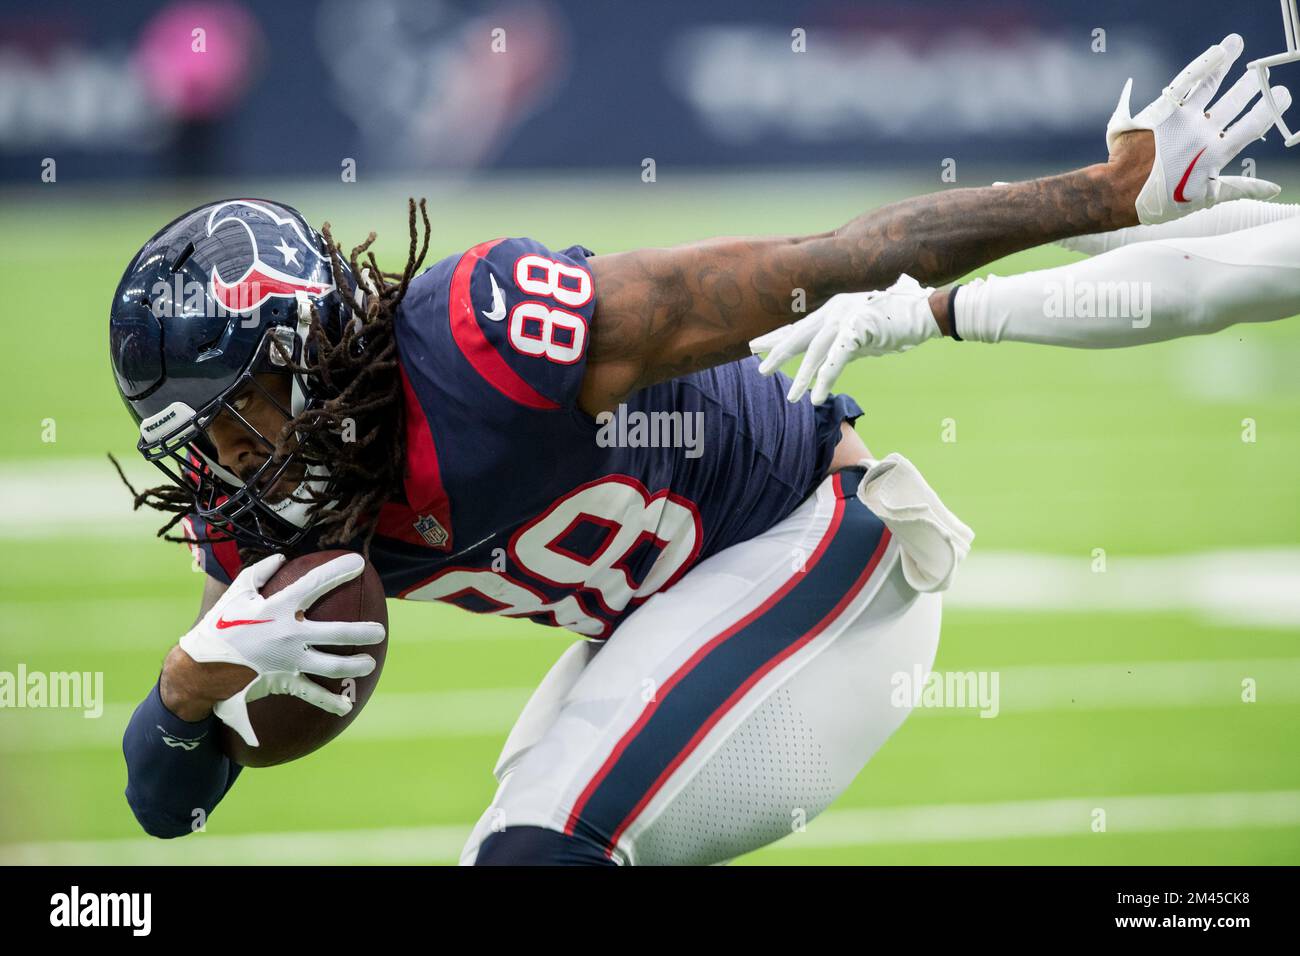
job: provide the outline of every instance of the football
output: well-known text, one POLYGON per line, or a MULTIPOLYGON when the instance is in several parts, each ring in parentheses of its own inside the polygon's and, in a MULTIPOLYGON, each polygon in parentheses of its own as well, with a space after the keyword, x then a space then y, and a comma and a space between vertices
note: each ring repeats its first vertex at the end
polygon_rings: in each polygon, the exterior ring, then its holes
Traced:
MULTIPOLYGON (((347 715, 335 716, 293 696, 273 695, 249 703, 249 717, 260 744, 250 748, 231 727, 221 725, 222 750, 235 762, 246 767, 265 767, 286 763, 312 753, 342 733, 363 709, 378 683, 385 662, 388 634, 381 643, 365 647, 319 646, 320 651, 339 654, 369 653, 377 660, 373 672, 360 678, 337 679, 308 675, 310 679, 336 693, 345 693, 353 699, 353 707, 347 715)), ((378 621, 387 629, 388 622, 384 591, 377 571, 368 561, 362 574, 320 597, 307 611, 306 618, 317 621, 378 621)), ((288 586, 314 568, 348 552, 331 550, 309 554, 287 561, 260 591, 268 597, 288 586)))

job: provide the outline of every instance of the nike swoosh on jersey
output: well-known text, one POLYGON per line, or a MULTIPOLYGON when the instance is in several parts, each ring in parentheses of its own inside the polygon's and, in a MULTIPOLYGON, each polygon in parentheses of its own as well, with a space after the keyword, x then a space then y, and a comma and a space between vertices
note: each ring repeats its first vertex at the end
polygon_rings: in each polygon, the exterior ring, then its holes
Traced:
POLYGON ((493 307, 490 311, 484 310, 483 315, 491 321, 502 321, 505 317, 506 311, 506 307, 504 294, 497 284, 494 273, 489 273, 491 283, 493 292, 493 307))

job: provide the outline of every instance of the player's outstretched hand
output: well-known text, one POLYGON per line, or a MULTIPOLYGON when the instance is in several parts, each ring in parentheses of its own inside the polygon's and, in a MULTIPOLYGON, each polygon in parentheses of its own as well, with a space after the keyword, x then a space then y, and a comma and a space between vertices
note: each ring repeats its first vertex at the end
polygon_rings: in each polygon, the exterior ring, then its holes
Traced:
POLYGON ((341 556, 314 569, 271 597, 263 597, 259 591, 285 562, 285 555, 275 554, 244 569, 203 618, 179 641, 181 649, 196 662, 243 665, 255 673, 253 679, 234 695, 214 703, 213 712, 252 746, 259 745, 247 712, 247 703, 272 694, 292 694, 332 714, 347 714, 353 704, 345 695, 332 693, 303 675, 310 674, 334 678, 362 677, 372 672, 377 664, 370 654, 336 655, 317 650, 312 645, 373 645, 384 641, 385 627, 377 622, 308 621, 303 615, 322 595, 363 573, 365 560, 356 553, 341 556))
MULTIPOLYGON (((1274 120, 1262 98, 1242 119, 1237 118, 1261 90, 1256 73, 1248 69, 1224 95, 1210 105, 1223 80, 1244 49, 1242 37, 1232 33, 1188 65, 1154 101, 1135 116, 1130 115, 1131 77, 1126 83, 1105 134, 1112 161, 1123 152, 1122 136, 1133 131, 1150 130, 1155 134, 1155 157, 1150 173, 1135 201, 1137 216, 1141 224, 1163 223, 1222 201, 1245 198, 1271 199, 1281 191, 1276 184, 1247 176, 1220 176, 1220 170, 1233 160, 1249 143, 1263 136, 1274 120)), ((1284 112, 1291 102, 1291 95, 1284 86, 1271 87, 1278 109, 1284 112)))
POLYGON ((854 358, 906 351, 941 334, 927 301, 935 289, 922 287, 915 279, 905 274, 888 290, 836 295, 820 308, 800 321, 773 331, 750 342, 751 353, 769 353, 759 367, 763 375, 771 375, 788 359, 803 352, 804 357, 787 396, 790 402, 797 402, 812 383, 812 402, 818 404, 824 402, 845 366, 854 358))

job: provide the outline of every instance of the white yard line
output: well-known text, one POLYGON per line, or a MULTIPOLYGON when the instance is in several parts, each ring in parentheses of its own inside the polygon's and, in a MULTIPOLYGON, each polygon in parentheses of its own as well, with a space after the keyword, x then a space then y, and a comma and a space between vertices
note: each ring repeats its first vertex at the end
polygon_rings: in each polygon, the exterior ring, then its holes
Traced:
POLYGON ((980 552, 977 548, 959 570, 954 587, 945 596, 945 604, 956 608, 1001 611, 1155 612, 1190 611, 1210 619, 1239 625, 1292 628, 1300 625, 1300 548, 1232 550, 1158 556, 1109 555, 1106 572, 1093 572, 1091 555, 1067 556, 1004 552, 980 552))
MULTIPOLYGON (((1091 555, 1067 556, 985 551, 977 548, 958 575, 956 587, 946 596, 951 606, 995 610, 1054 610, 1129 611, 1190 610, 1251 623, 1294 626, 1300 623, 1300 548, 1221 551, 1198 554, 1144 557, 1111 554, 1107 572, 1093 572, 1091 555)), ((151 528, 157 515, 131 513, 128 498, 105 458, 0 464, 0 538, 20 539, 80 535, 111 536, 151 528)), ((134 482, 145 483, 155 477, 147 466, 131 461, 128 473, 134 482)))
POLYGON ((808 830, 775 844, 778 849, 1002 840, 1006 839, 1081 836, 1099 839, 1127 834, 1218 829, 1277 828, 1300 825, 1300 791, 1235 792, 1148 796, 1104 796, 995 803, 978 803, 831 811, 809 825, 808 830), (1104 820, 1105 833, 1093 831, 1094 820, 1104 820))
MULTIPOLYGON (((529 688, 488 688, 444 691, 379 693, 340 741, 360 741, 422 739, 450 739, 481 736, 505 736, 533 689, 529 688)), ((0 709, 0 754, 39 754, 57 751, 117 749, 122 735, 136 704, 116 703, 105 706, 101 717, 88 719, 76 711, 62 710, 0 709)))
MULTIPOLYGON (((1091 555, 1068 556, 982 550, 977 547, 958 574, 955 587, 944 597, 949 608, 996 611, 1191 612, 1211 620, 1251 626, 1293 628, 1300 625, 1300 548, 1225 550, 1191 554, 1134 557, 1112 552, 1105 573, 1093 572, 1091 555)), ((0 464, 0 539, 147 536, 157 529, 157 514, 130 512, 128 497, 105 458, 0 464)), ((147 464, 128 462, 130 479, 143 485, 155 478, 147 464)), ((177 563, 187 560, 178 548, 177 563)))
MULTIPOLYGON (((1133 796, 1092 796, 1047 800, 831 810, 811 822, 805 832, 796 833, 774 845, 781 850, 1070 837, 1104 840, 1133 834, 1294 827, 1300 824, 1300 790, 1133 796), (1104 811, 1104 833, 1094 831, 1099 811, 1104 811)), ((206 832, 168 841, 145 838, 0 844, 0 865, 298 864, 317 865, 357 862, 393 864, 455 862, 472 826, 462 825, 300 832, 281 832, 227 835, 206 832)))
MULTIPOLYGON (((55 459, 48 462, 38 461, 0 463, 0 538, 17 540, 65 536, 102 538, 135 533, 149 533, 160 525, 159 514, 143 509, 139 512, 132 512, 130 495, 106 456, 82 459, 55 459)), ((137 489, 156 483, 163 475, 134 455, 122 462, 128 477, 137 489)))
MULTIPOLYGON (((1289 705, 1300 704, 1300 657, 1288 658, 1126 662, 1111 663, 1016 666, 960 673, 974 674, 975 680, 966 682, 964 687, 992 686, 989 678, 996 674, 999 714, 1014 715, 1051 711, 1065 712, 1289 705), (1248 685, 1252 703, 1242 701, 1248 685)), ((952 708, 951 704, 942 708, 920 708, 918 715, 972 716, 981 705, 952 708)), ((940 669, 931 682, 938 687, 940 676, 949 684, 950 672, 940 669)))
MULTIPOLYGON (((1286 658, 1132 662, 992 668, 975 674, 997 675, 999 716, 1013 716, 1043 712, 1188 709, 1212 707, 1263 707, 1300 704, 1300 657, 1286 658), (1242 703, 1243 681, 1253 680, 1256 703, 1242 703)), ((418 692, 380 692, 336 746, 365 741, 423 740, 505 736, 531 692, 531 687, 507 687, 418 692)), ((116 750, 135 703, 110 703, 99 718, 88 719, 71 710, 0 709, 0 754, 45 754, 83 750, 116 750)), ((944 708, 920 708, 914 716, 977 719, 982 705, 974 701, 959 707, 950 698, 944 708)))
MULTIPOLYGON (((191 623, 198 608, 202 582, 196 574, 193 594, 162 599, 136 596, 83 595, 71 592, 52 598, 49 594, 0 598, 0 669, 11 666, 30 647, 37 646, 46 651, 92 651, 97 655, 153 650, 161 658, 177 635, 191 623), (113 634, 105 633, 103 621, 112 622, 113 634), (75 623, 60 615, 77 615, 75 623), (102 622, 94 626, 85 626, 91 620, 102 622)), ((569 631, 541 627, 530 622, 501 621, 501 628, 483 629, 483 619, 447 604, 430 609, 425 602, 389 602, 391 638, 395 644, 436 644, 463 643, 552 641, 557 653, 577 636, 569 631)), ((177 559, 184 568, 185 557, 178 552, 177 559)))
POLYGON ((180 841, 132 838, 96 841, 70 841, 18 844, 0 844, 0 865, 227 865, 276 864, 321 865, 354 861, 377 863, 455 862, 472 827, 465 825, 339 831, 232 835, 192 834, 180 841))

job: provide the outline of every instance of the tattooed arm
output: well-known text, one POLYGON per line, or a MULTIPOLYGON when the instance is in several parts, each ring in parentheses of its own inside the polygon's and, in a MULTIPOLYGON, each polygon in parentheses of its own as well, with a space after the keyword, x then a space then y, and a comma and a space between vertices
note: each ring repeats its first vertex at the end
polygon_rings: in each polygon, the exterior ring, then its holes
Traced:
POLYGON ((802 288, 809 313, 835 294, 888 287, 904 271, 928 286, 948 282, 1003 256, 1062 238, 1136 225, 1135 198, 1149 175, 1155 147, 1151 133, 1142 131, 1125 134, 1109 162, 1057 176, 997 187, 953 190, 912 198, 870 211, 832 232, 796 237, 719 238, 666 249, 647 249, 590 258, 597 294, 587 368, 578 404, 591 414, 613 408, 627 395, 647 385, 746 357, 750 340, 800 317, 792 311, 794 291, 802 288))

